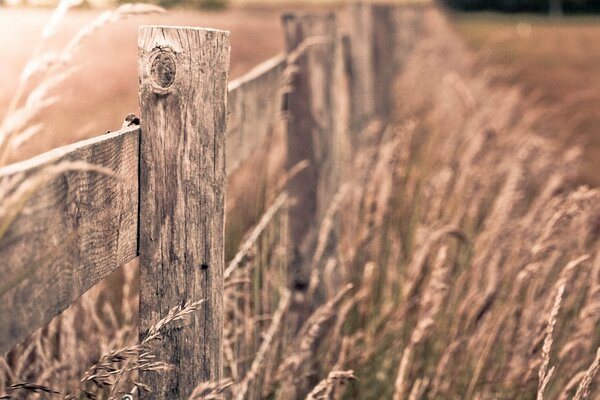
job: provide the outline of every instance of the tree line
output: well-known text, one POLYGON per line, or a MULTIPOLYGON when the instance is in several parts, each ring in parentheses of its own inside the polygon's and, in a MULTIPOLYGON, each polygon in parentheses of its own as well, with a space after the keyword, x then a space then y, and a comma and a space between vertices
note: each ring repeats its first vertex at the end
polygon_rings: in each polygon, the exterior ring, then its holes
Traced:
POLYGON ((566 12, 600 12, 600 1, 596 0, 440 0, 451 8, 468 11, 469 10, 496 10, 510 12, 524 12, 522 11, 559 13, 566 12))

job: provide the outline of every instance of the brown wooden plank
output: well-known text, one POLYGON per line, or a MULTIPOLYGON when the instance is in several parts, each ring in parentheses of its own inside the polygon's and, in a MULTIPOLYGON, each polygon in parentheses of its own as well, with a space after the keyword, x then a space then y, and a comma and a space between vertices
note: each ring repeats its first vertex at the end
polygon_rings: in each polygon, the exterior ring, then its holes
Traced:
POLYGON ((229 83, 228 103, 227 144, 226 154, 227 164, 227 175, 231 174, 242 163, 250 157, 263 146, 281 121, 281 108, 283 88, 283 74, 286 64, 286 59, 283 53, 261 64, 245 75, 229 83))
POLYGON ((136 127, 98 137, 54 150, 24 162, 0 168, 0 192, 4 197, 3 206, 9 205, 9 210, 2 215, 0 229, 0 334, 0 353, 4 353, 37 329, 43 326, 81 295, 119 266, 136 257, 137 249, 138 158, 139 128, 136 127), (80 162, 92 164, 114 171, 114 176, 91 171, 71 170, 82 166, 68 163, 80 162), (7 198, 26 200, 22 209, 20 200, 10 202, 7 198), (14 211, 20 211, 13 220, 14 211))
POLYGON ((140 379, 153 390, 142 397, 154 399, 186 399, 197 384, 207 380, 218 380, 221 375, 223 320, 224 216, 225 156, 227 78, 229 66, 229 37, 227 32, 193 28, 149 27, 140 27, 139 40, 139 62, 141 118, 142 124, 140 198, 140 338, 144 337, 150 326, 166 315, 171 308, 187 301, 206 299, 203 309, 166 333, 165 339, 153 346, 159 358, 174 365, 174 370, 158 374, 150 372, 140 374, 140 379))

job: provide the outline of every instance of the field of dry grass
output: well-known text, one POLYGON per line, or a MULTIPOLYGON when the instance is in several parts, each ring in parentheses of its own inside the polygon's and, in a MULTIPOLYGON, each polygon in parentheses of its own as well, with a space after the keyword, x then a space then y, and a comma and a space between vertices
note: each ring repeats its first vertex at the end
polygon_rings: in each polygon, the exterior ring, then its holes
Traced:
POLYGON ((600 184, 600 115, 600 48, 596 45, 600 40, 600 18, 596 16, 571 16, 557 19, 533 15, 504 15, 477 13, 473 14, 453 14, 452 20, 459 33, 479 55, 481 65, 494 65, 502 70, 497 83, 521 86, 524 92, 541 103, 559 109, 555 119, 548 122, 554 129, 563 146, 583 145, 586 166, 580 177, 580 182, 596 185, 600 184))
MULTIPOLYGON (((594 183, 597 122, 596 56, 586 51, 598 34, 594 23, 533 21, 516 25, 514 19, 482 17, 454 17, 452 25, 437 10, 428 10, 396 83, 396 104, 392 121, 385 126, 376 120, 361 133, 348 175, 316 230, 317 242, 310 263, 312 273, 305 292, 286 292, 285 218, 272 208, 270 227, 239 254, 241 267, 226 280, 225 376, 233 380, 225 398, 323 398, 368 399, 591 399, 600 397, 597 375, 600 356, 600 196, 597 189, 578 186, 582 181, 594 183), (299 298, 310 305, 310 314, 294 322, 292 306, 299 298), (322 304, 311 304, 316 292, 328 299, 322 304)), ((0 393, 16 381, 31 381, 86 396, 86 390, 108 396, 94 374, 122 364, 119 356, 130 357, 136 338, 137 284, 135 266, 128 267, 111 281, 112 291, 95 290, 0 363, 0 393)), ((48 136, 27 151, 34 152, 120 125, 123 108, 137 107, 135 25, 133 21, 95 38, 92 44, 107 51, 84 51, 77 62, 93 76, 106 76, 105 85, 88 89, 90 75, 73 78, 64 93, 65 104, 50 111, 48 136), (97 121, 115 121, 110 127, 86 126, 97 121), (111 46, 126 39, 131 43, 115 51, 111 46), (60 119, 66 110, 83 113, 60 119), (61 134, 76 127, 84 133, 61 134), (118 95, 124 103, 112 101, 118 95)), ((182 12, 145 19, 165 23, 203 24, 232 30, 233 76, 282 49, 278 12, 234 10, 216 14, 182 12)), ((0 35, 0 40, 17 55, 15 65, 2 65, 7 76, 15 76, 28 51, 0 35)), ((20 18, 41 18, 44 12, 27 17, 20 10, 0 15, 0 32, 20 18)), ((69 30, 85 22, 89 12, 76 13, 69 30)), ((17 29, 40 31, 40 24, 17 24, 17 29)), ((256 208, 268 207, 272 194, 257 201, 256 208)))
POLYGON ((372 285, 353 322, 361 338, 357 347, 369 350, 356 356, 355 373, 371 385, 353 383, 352 398, 505 399, 571 399, 584 370, 591 364, 600 343, 597 319, 599 220, 598 191, 577 187, 580 168, 587 168, 579 149, 568 149, 555 139, 563 127, 545 125, 546 118, 560 118, 560 112, 550 104, 543 105, 523 94, 519 87, 507 85, 501 72, 484 66, 437 15, 429 15, 425 37, 412 54, 397 85, 398 103, 396 133, 389 132, 376 155, 366 153, 365 160, 378 159, 369 177, 372 190, 368 186, 363 201, 377 233, 366 237, 363 244, 349 248, 361 248, 357 282, 372 285), (554 301, 564 284, 565 290, 553 335, 553 348, 545 346, 554 301), (556 368, 545 390, 541 389, 539 376, 547 363, 556 368))

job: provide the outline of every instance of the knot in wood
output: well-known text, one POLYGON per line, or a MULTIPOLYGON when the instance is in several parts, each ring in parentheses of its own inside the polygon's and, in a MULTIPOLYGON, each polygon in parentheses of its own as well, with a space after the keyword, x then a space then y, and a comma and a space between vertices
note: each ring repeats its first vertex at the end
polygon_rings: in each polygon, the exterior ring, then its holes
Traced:
POLYGON ((172 49, 164 47, 157 47, 152 52, 150 58, 151 67, 150 70, 150 80, 155 91, 164 93, 166 89, 172 85, 175 79, 176 73, 176 63, 173 51, 172 49))

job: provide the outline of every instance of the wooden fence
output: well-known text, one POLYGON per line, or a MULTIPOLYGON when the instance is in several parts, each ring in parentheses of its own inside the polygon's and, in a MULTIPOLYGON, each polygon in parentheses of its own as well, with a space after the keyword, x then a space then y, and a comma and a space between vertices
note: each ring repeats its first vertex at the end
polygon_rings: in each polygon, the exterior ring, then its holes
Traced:
MULTIPOLYGON (((206 299, 203 307, 188 323, 172 328, 156 350, 161 358, 174 364, 175 369, 157 379, 142 375, 141 380, 153 390, 152 398, 184 399, 198 382, 220 379, 222 367, 225 176, 233 173, 279 129, 284 128, 287 141, 287 165, 289 169, 304 159, 311 163, 288 183, 287 192, 298 200, 289 211, 289 239, 297 266, 312 243, 310 227, 322 218, 327 205, 345 178, 346 165, 360 139, 360 131, 372 120, 391 116, 393 76, 401 66, 420 25, 423 13, 420 9, 358 3, 349 7, 349 35, 341 35, 334 13, 296 13, 283 16, 287 50, 228 85, 229 47, 228 32, 205 29, 148 26, 138 32, 141 124, 60 148, 26 161, 0 168, 0 189, 10 213, 0 223, 0 352, 5 353, 45 324, 118 267, 140 256, 140 336, 172 307, 184 301, 206 299)), ((309 272, 300 267, 292 272, 294 285, 299 285, 309 272)))

